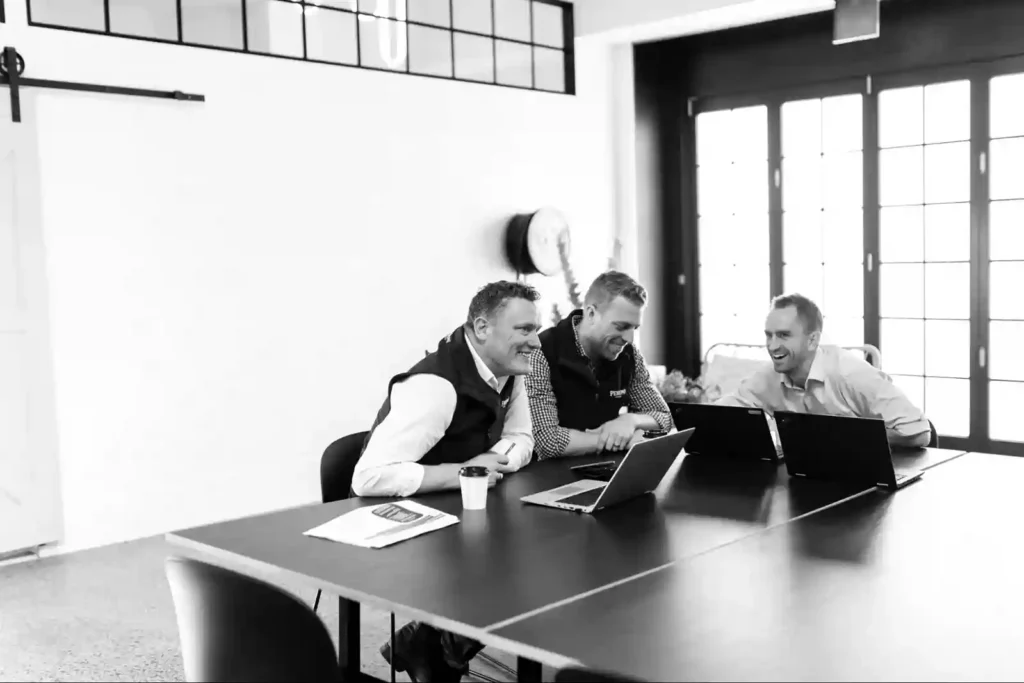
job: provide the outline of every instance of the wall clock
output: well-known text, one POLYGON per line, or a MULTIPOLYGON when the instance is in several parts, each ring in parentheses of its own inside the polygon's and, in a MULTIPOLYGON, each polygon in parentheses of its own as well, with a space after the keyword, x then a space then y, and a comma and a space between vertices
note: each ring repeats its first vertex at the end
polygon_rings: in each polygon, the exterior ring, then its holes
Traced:
POLYGON ((544 207, 532 213, 515 215, 507 224, 505 238, 506 255, 511 265, 521 275, 539 273, 548 276, 558 274, 562 269, 563 258, 559 248, 565 250, 564 258, 568 260, 571 245, 569 227, 564 217, 556 208, 544 207))

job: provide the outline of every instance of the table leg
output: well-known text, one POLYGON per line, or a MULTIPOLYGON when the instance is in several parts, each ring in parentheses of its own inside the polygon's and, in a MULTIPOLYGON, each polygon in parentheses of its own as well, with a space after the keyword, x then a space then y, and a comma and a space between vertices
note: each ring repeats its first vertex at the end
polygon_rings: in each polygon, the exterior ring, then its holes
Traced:
POLYGON ((360 669, 360 604, 339 596, 339 664, 343 682, 363 680, 360 669))
MULTIPOLYGON (((395 620, 396 622, 394 611, 390 615, 390 637, 389 642, 392 653, 395 649, 395 620)), ((390 683, 396 683, 396 671, 393 662, 390 665, 390 683)))
POLYGON ((542 668, 540 663, 523 657, 517 657, 517 678, 520 683, 540 683, 542 674, 542 668))

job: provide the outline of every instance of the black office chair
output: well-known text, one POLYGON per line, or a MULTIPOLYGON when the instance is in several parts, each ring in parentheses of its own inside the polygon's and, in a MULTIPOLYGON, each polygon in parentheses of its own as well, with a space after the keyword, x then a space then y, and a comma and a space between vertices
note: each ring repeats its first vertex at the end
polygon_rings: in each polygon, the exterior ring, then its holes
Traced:
POLYGON ((246 681, 261 683, 317 681, 327 683, 341 681, 338 660, 331 637, 323 623, 303 601, 277 587, 257 579, 221 567, 182 557, 171 557, 166 560, 165 569, 175 607, 186 681, 246 681))
POLYGON ((934 448, 939 448, 939 438, 938 433, 933 423, 929 419, 928 422, 931 430, 930 435, 930 439, 927 447, 934 448))
MULTIPOLYGON (((355 467, 361 453, 364 442, 369 432, 364 431, 347 435, 331 443, 325 450, 321 458, 320 469, 320 478, 322 502, 329 503, 349 498, 355 467)), ((322 590, 318 590, 312 611, 317 612, 322 590)))
POLYGON ((640 683, 642 679, 633 678, 621 675, 574 667, 567 667, 556 672, 554 681, 558 683, 640 683))

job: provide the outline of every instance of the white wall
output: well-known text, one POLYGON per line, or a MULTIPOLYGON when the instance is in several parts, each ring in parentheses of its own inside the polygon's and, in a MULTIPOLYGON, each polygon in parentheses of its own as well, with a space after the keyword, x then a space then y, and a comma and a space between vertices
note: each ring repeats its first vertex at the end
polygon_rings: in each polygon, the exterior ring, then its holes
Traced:
POLYGON ((633 44, 611 44, 609 55, 612 87, 614 93, 613 126, 616 208, 616 234, 620 248, 620 268, 637 278, 647 289, 649 304, 636 338, 648 364, 663 364, 665 360, 663 311, 665 291, 662 285, 663 258, 660 226, 639 220, 637 200, 638 191, 636 169, 636 113, 633 44))
MULTIPOLYGON (((608 48, 582 40, 577 47, 577 98, 26 27, 18 3, 10 3, 5 43, 17 46, 29 63, 28 76, 204 93, 208 102, 200 104, 61 92, 24 91, 38 119, 66 541, 69 549, 120 541, 319 499, 318 458, 329 440, 369 426, 392 374, 404 370, 461 320, 474 289, 488 280, 512 276, 501 254, 501 230, 509 215, 548 204, 560 207, 573 225, 577 275, 585 282, 606 266, 615 216, 608 48)), ((562 295, 561 281, 543 283, 547 292, 562 295)))

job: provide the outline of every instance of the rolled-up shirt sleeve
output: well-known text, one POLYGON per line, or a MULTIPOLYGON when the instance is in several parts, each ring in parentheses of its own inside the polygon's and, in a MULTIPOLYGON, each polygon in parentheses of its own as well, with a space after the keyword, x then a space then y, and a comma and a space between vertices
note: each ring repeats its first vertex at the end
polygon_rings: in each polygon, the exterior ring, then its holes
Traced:
POLYGON ((639 349, 634 345, 634 373, 628 389, 629 406, 630 412, 650 415, 656 420, 661 428, 667 431, 672 430, 674 423, 667 402, 652 380, 645 361, 639 349))
POLYGON ((923 411, 914 405, 900 388, 896 386, 886 374, 875 368, 867 368, 861 371, 850 373, 845 378, 847 386, 853 395, 851 398, 860 404, 861 415, 877 417, 884 421, 889 441, 896 446, 925 447, 930 440, 931 427, 923 411))
POLYGON ((559 425, 557 400, 551 382, 549 365, 542 351, 537 350, 530 356, 531 370, 526 380, 528 400, 536 451, 539 460, 562 456, 570 441, 569 431, 559 425))
POLYGON ((353 492, 358 496, 395 496, 404 497, 415 495, 422 483, 425 467, 418 462, 443 437, 451 422, 456 404, 455 388, 446 380, 436 375, 420 374, 408 378, 392 387, 390 411, 374 430, 355 468, 352 483, 353 492))
MULTIPOLYGON (((773 401, 768 388, 772 380, 765 377, 765 373, 757 372, 741 381, 735 390, 716 399, 713 403, 715 405, 744 407, 749 408, 760 408, 766 410, 770 415, 775 410, 783 407, 780 402, 773 401)), ((777 393, 782 393, 779 389, 777 393)))
POLYGON ((504 425, 501 438, 489 451, 508 455, 510 469, 517 470, 529 463, 532 458, 535 442, 533 432, 531 413, 526 387, 526 378, 513 376, 506 380, 515 382, 512 391, 508 408, 506 412, 504 425))

